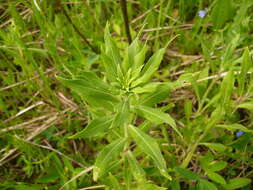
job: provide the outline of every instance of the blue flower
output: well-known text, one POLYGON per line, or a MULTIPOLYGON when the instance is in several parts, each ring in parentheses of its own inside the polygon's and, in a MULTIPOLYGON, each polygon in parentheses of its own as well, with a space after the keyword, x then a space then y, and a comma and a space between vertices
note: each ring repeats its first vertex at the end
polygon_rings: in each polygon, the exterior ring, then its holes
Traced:
POLYGON ((242 131, 238 131, 236 134, 237 137, 239 137, 245 133, 242 131))
POLYGON ((198 10, 198 14, 200 18, 204 18, 206 14, 206 11, 204 10, 200 10, 199 12, 198 10))

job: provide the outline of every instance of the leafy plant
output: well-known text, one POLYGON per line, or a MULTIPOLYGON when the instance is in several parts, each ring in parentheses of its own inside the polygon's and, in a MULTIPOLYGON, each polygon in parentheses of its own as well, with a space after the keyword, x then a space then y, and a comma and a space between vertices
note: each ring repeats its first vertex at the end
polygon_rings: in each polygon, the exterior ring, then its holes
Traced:
POLYGON ((120 156, 122 160, 130 159, 127 163, 132 171, 134 179, 139 181, 139 174, 145 179, 145 173, 134 156, 139 150, 149 156, 160 172, 166 178, 171 180, 166 163, 164 159, 158 144, 154 138, 142 131, 136 121, 139 118, 145 119, 156 125, 164 123, 168 124, 181 138, 182 136, 174 120, 170 115, 155 107, 155 105, 167 97, 171 88, 169 83, 163 82, 152 82, 151 80, 153 75, 158 69, 165 52, 165 48, 160 49, 151 56, 145 64, 146 56, 147 46, 141 44, 136 38, 125 52, 122 59, 121 53, 115 44, 109 33, 109 26, 107 25, 105 32, 105 45, 102 49, 102 54, 101 56, 105 72, 95 74, 91 72, 83 72, 78 76, 74 76, 72 80, 58 77, 63 84, 70 88, 81 96, 87 104, 93 118, 84 129, 71 137, 72 139, 79 138, 91 138, 97 136, 109 136, 110 144, 104 147, 97 157, 95 164, 95 168, 93 172, 94 180, 101 179, 109 174, 108 169, 114 164, 113 159, 120 156), (132 148, 135 141, 137 147, 132 148), (136 173, 135 169, 138 168, 139 173, 136 173))
POLYGON ((235 189, 252 190, 253 114, 253 69, 252 58, 253 0, 182 0, 176 1, 154 0, 132 1, 94 1, 38 0, 28 1, 13 0, 0 2, 0 158, 0 189, 95 189, 138 190, 147 189, 230 190, 235 189), (169 39, 174 40, 167 49, 169 39), (108 24, 105 31, 106 22, 110 23, 110 32, 108 24), (138 36, 131 43, 133 36, 138 36), (69 87, 74 92, 70 95, 69 87))

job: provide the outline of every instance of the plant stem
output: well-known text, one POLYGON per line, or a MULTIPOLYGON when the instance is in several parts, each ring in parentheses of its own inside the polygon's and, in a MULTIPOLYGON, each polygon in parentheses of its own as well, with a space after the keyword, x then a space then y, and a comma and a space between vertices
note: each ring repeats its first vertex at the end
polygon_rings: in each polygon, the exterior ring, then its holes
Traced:
POLYGON ((215 122, 210 122, 210 124, 206 126, 206 127, 202 135, 199 136, 199 137, 193 145, 190 145, 187 152, 188 152, 188 154, 184 160, 183 161, 181 165, 182 168, 186 168, 190 162, 193 156, 195 151, 198 146, 198 145, 202 140, 215 125, 217 121, 213 121, 215 122))
POLYGON ((214 79, 209 86, 203 96, 202 101, 201 101, 197 111, 197 114, 195 115, 197 115, 201 114, 203 106, 208 95, 211 90, 215 84, 217 80, 218 79, 214 79))
POLYGON ((121 7, 124 20, 126 34, 128 39, 128 43, 131 44, 132 40, 130 30, 128 17, 127 8, 127 4, 126 0, 120 0, 121 7))
POLYGON ((197 142, 188 148, 188 150, 190 150, 188 153, 188 154, 184 160, 183 161, 180 167, 185 168, 187 167, 196 149, 198 145, 200 138, 199 138, 197 142))

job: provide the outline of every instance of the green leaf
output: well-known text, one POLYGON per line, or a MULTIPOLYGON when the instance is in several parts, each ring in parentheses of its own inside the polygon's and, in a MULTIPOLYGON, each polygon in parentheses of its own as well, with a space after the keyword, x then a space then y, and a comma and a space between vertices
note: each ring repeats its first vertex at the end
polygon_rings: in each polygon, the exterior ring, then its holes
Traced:
POLYGON ((110 173, 108 178, 110 182, 110 187, 111 185, 112 189, 117 190, 122 190, 122 188, 118 181, 116 177, 110 173))
POLYGON ((227 190, 232 190, 240 188, 245 186, 251 183, 251 179, 245 178, 236 178, 229 180, 229 182, 225 185, 223 185, 223 188, 227 190))
POLYGON ((123 178, 125 185, 126 189, 130 189, 132 183, 133 177, 133 173, 131 172, 130 165, 128 161, 129 161, 126 155, 124 158, 124 165, 123 170, 122 174, 123 172, 123 176, 124 180, 123 178))
POLYGON ((128 151, 128 152, 127 156, 130 168, 133 175, 135 179, 139 182, 145 181, 146 176, 145 172, 131 152, 132 151, 128 151))
POLYGON ((199 178, 199 183, 198 184, 199 190, 218 190, 216 186, 212 183, 206 180, 200 179, 199 178))
POLYGON ((128 72, 126 71, 133 66, 134 66, 134 58, 138 53, 140 51, 140 47, 137 37, 129 46, 126 51, 125 55, 124 56, 123 65, 122 65, 124 72, 128 72))
POLYGON ((143 69, 142 73, 145 75, 147 75, 147 77, 152 75, 158 68, 162 60, 163 56, 165 52, 165 48, 162 48, 159 50, 153 55, 151 57, 146 64, 143 69), (149 73, 150 72, 152 73, 149 73))
POLYGON ((233 37, 228 44, 224 53, 223 60, 222 58, 221 66, 224 70, 228 70, 233 63, 230 62, 233 62, 233 55, 236 48, 239 45, 240 41, 240 32, 239 34, 238 32, 233 34, 233 37))
POLYGON ((114 87, 106 83, 99 78, 98 79, 97 75, 91 72, 82 72, 73 79, 66 79, 61 77, 57 77, 62 83, 71 89, 75 88, 75 85, 79 85, 88 88, 94 88, 94 89, 108 93, 112 93, 117 94, 119 93, 114 87), (75 83, 77 84, 72 84, 75 83), (71 87, 74 86, 73 88, 71 87))
POLYGON ((70 88, 81 96, 90 104, 97 107, 104 107, 110 110, 113 110, 114 104, 119 102, 119 99, 115 96, 111 94, 111 93, 104 90, 102 90, 104 89, 93 87, 97 85, 95 83, 92 87, 90 83, 85 80, 81 79, 69 79, 59 78, 61 82, 65 85, 70 88))
POLYGON ((116 72, 117 74, 117 65, 121 64, 121 58, 119 50, 116 45, 112 38, 111 37, 109 30, 109 24, 107 23, 105 31, 104 39, 105 41, 105 55, 103 55, 105 59, 104 60, 104 64, 106 71, 107 75, 111 77, 109 77, 109 80, 115 81, 116 80, 115 75, 116 72))
POLYGON ((210 163, 215 163, 213 162, 214 158, 213 155, 209 152, 208 152, 203 156, 201 156, 198 158, 200 162, 202 168, 205 170, 207 169, 210 163))
POLYGON ((177 128, 176 124, 173 118, 168 114, 163 112, 158 109, 150 108, 152 107, 142 106, 135 106, 136 113, 141 116, 146 118, 148 120, 157 124, 166 123, 170 125, 179 135, 179 136, 183 137, 177 128))
POLYGON ((158 50, 149 60, 144 67, 141 73, 142 76, 138 79, 132 83, 132 87, 134 87, 142 83, 144 83, 148 81, 152 76, 154 73, 158 68, 162 60, 163 56, 165 52, 165 48, 161 48, 163 49, 158 50))
POLYGON ((37 178, 36 183, 51 183, 55 181, 61 177, 58 172, 57 172, 55 168, 50 168, 49 171, 46 172, 48 173, 42 176, 38 179, 37 178))
POLYGON ((190 180, 197 180, 201 177, 199 175, 189 170, 183 168, 177 167, 175 167, 176 172, 177 172, 183 177, 190 180))
POLYGON ((209 178, 210 179, 215 182, 221 184, 226 184, 226 182, 224 178, 220 175, 214 172, 208 172, 207 175, 209 178))
POLYGON ((145 60, 146 53, 148 49, 149 48, 145 45, 144 45, 139 53, 134 56, 134 64, 132 68, 134 69, 132 70, 134 70, 142 66, 145 60))
POLYGON ((159 82, 148 82, 150 83, 143 85, 145 86, 139 86, 133 89, 132 92, 140 94, 143 93, 149 93, 154 92, 160 87, 164 87, 165 85, 163 83, 159 82))
POLYGON ((219 121, 223 119, 225 112, 224 107, 222 105, 218 105, 214 111, 212 113, 210 119, 209 117, 209 122, 208 122, 206 127, 209 128, 211 128, 215 126, 219 121))
POLYGON ((138 78, 139 78, 139 75, 144 65, 142 65, 133 70, 134 69, 130 68, 129 71, 131 71, 131 80, 130 78, 129 83, 131 88, 133 82, 138 78))
POLYGON ((245 132, 248 132, 253 133, 253 130, 250 130, 242 125, 237 123, 229 125, 217 125, 216 128, 222 128, 233 132, 237 130, 245 132))
POLYGON ((101 57, 103 64, 104 67, 106 72, 105 73, 106 78, 110 81, 112 82, 116 82, 117 80, 117 64, 116 66, 112 64, 113 62, 111 58, 102 52, 101 55, 101 57))
POLYGON ((106 117, 98 118, 93 120, 81 131, 74 135, 68 138, 71 138, 69 139, 84 138, 88 138, 100 135, 107 131, 110 127, 112 124, 114 117, 112 116, 104 116, 106 117))
POLYGON ((211 149, 215 150, 219 152, 224 152, 225 151, 227 147, 219 143, 199 143, 199 145, 203 145, 211 149))
POLYGON ((221 93, 214 95, 214 97, 212 97, 210 101, 209 101, 205 107, 205 109, 206 109, 211 106, 216 106, 218 101, 219 101, 222 95, 221 93))
POLYGON ((117 156, 120 153, 124 146, 126 139, 121 138, 121 139, 116 140, 114 141, 110 144, 104 147, 97 157, 94 166, 93 173, 93 177, 95 181, 106 172, 106 168, 107 168, 111 160, 117 156))
POLYGON ((248 109, 248 110, 253 112, 253 101, 249 101, 251 102, 246 102, 238 105, 237 108, 241 108, 248 109))
MULTIPOLYGON (((141 96, 140 103, 142 105, 148 106, 152 106, 160 102, 168 97, 169 95, 170 88, 166 85, 160 84, 159 85, 151 90, 150 93, 145 94, 141 96)), ((151 88, 150 85, 145 85, 142 89, 142 91, 144 87, 144 89, 150 88, 149 89, 151 88)))
POLYGON ((138 128, 131 125, 130 124, 129 129, 130 133, 132 137, 136 142, 139 147, 140 147, 142 151, 151 157, 155 164, 163 175, 168 178, 171 179, 171 177, 167 174, 167 170, 166 163, 162 155, 159 147, 155 139, 152 138, 148 135, 147 135, 139 129, 138 128))
POLYGON ((247 75, 247 73, 252 66, 253 66, 251 60, 249 48, 247 48, 249 47, 245 48, 244 52, 242 57, 243 57, 242 65, 241 67, 241 71, 239 75, 238 76, 239 89, 239 93, 242 97, 245 87, 245 83, 247 75))
POLYGON ((79 79, 83 81, 82 82, 84 86, 93 88, 109 93, 117 93, 116 89, 110 85, 101 80, 97 75, 91 72, 81 72, 80 74, 75 77, 75 79, 79 79))
POLYGON ((210 162, 208 166, 207 171, 215 172, 217 171, 224 170, 222 169, 226 168, 227 164, 228 163, 224 161, 221 161, 217 162, 210 162))

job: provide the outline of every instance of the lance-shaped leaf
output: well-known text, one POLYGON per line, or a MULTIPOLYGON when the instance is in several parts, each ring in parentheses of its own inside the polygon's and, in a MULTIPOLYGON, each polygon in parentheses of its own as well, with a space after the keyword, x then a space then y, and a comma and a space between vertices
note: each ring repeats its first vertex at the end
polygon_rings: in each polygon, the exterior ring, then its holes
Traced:
POLYGON ((214 126, 217 128, 221 128, 232 131, 233 132, 237 130, 245 132, 253 133, 253 130, 250 130, 242 125, 237 123, 233 124, 225 125, 218 125, 214 126))
POLYGON ((247 73, 249 70, 253 65, 251 59, 249 48, 246 48, 244 51, 243 56, 243 60, 241 68, 241 71, 238 77, 239 89, 239 93, 242 97, 243 92, 245 88, 245 84, 247 76, 247 73))
MULTIPOLYGON (((155 90, 151 93, 143 94, 141 97, 140 104, 143 105, 148 106, 152 106, 160 102, 165 99, 169 96, 169 93, 170 89, 168 85, 160 84, 154 89, 155 90)), ((145 89, 149 87, 151 88, 150 85, 147 85, 143 87, 145 89)))
POLYGON ((112 124, 114 117, 112 116, 104 116, 106 117, 98 118, 93 120, 81 131, 74 135, 68 138, 74 139, 79 138, 88 138, 92 137, 97 136, 104 133, 109 129, 112 124))
POLYGON ((116 80, 115 75, 117 72, 117 65, 121 64, 121 59, 119 50, 111 37, 109 30, 109 24, 106 25, 106 26, 104 38, 105 42, 105 45, 103 55, 103 62, 106 70, 107 76, 111 76, 109 78, 109 80, 114 81, 116 80))
POLYGON ((170 125, 178 134, 181 138, 182 136, 182 135, 177 128, 176 124, 173 118, 168 114, 163 112, 158 109, 153 108, 145 106, 135 106, 135 110, 137 114, 147 119, 148 120, 157 124, 166 123, 170 125))
POLYGON ((95 74, 91 72, 82 72, 75 78, 77 79, 81 79, 83 83, 83 85, 89 87, 104 91, 105 92, 114 94, 118 94, 118 93, 117 89, 103 81, 95 74))
POLYGON ((130 124, 129 129, 131 137, 135 140, 137 144, 143 152, 150 156, 160 171, 162 175, 163 175, 169 179, 171 179, 171 176, 168 175, 167 170, 166 163, 162 155, 159 147, 155 139, 146 134, 136 127, 135 127, 131 125, 130 124))
POLYGON ((105 73, 106 77, 109 81, 113 82, 117 81, 117 66, 116 66, 112 64, 113 62, 111 58, 109 56, 102 52, 101 55, 101 57, 103 64, 104 67, 106 72, 105 73))
POLYGON ((202 190, 218 190, 215 184, 212 183, 208 181, 203 179, 199 179, 199 182, 197 186, 197 189, 202 190))
POLYGON ((145 61, 146 53, 148 49, 149 48, 145 45, 144 45, 141 50, 140 50, 138 54, 135 55, 134 60, 134 66, 132 67, 133 69, 134 70, 138 68, 143 65, 144 61, 145 61))
POLYGON ((224 161, 220 161, 218 162, 212 162, 208 164, 206 169, 205 170, 209 172, 214 172, 222 170, 225 168, 226 168, 227 164, 228 163, 224 161))
POLYGON ((110 110, 114 110, 113 109, 114 104, 119 102, 118 98, 109 92, 107 92, 100 88, 96 87, 95 88, 96 84, 93 84, 93 86, 83 79, 68 79, 60 78, 59 76, 59 78, 62 82, 65 85, 80 95, 90 104, 94 106, 101 107, 101 106, 106 108, 110 110))
POLYGON ((199 143, 199 145, 203 145, 211 149, 215 150, 219 152, 224 152, 225 151, 227 147, 225 145, 218 143, 199 143))
POLYGON ((233 190, 238 189, 244 187, 249 184, 250 184, 252 180, 248 178, 244 178, 243 177, 239 178, 235 178, 230 180, 229 181, 227 184, 223 185, 223 188, 226 190, 233 190))
POLYGON ((103 148, 103 149, 99 154, 97 157, 96 161, 94 167, 95 165, 93 172, 93 177, 96 182, 98 178, 104 174, 105 174, 107 168, 111 160, 117 156, 122 150, 124 146, 126 139, 122 138, 117 140, 116 140, 110 144, 103 148))
POLYGON ((178 167, 175 167, 175 171, 181 175, 183 177, 190 180, 198 180, 200 177, 198 174, 186 169, 178 167))
POLYGON ((226 182, 224 178, 220 175, 218 173, 212 172, 207 172, 207 176, 210 177, 208 178, 215 182, 220 184, 224 184, 222 185, 226 184, 226 182))
POLYGON ((243 103, 238 105, 237 107, 240 108, 248 109, 248 110, 253 112, 253 101, 247 101, 249 102, 245 102, 243 103))
POLYGON ((141 73, 142 76, 134 82, 132 83, 132 87, 134 87, 142 83, 144 83, 148 81, 151 78, 155 71, 157 71, 158 68, 162 60, 163 56, 165 52, 165 48, 161 48, 163 49, 158 50, 149 60, 144 67, 141 73))
MULTIPOLYGON (((139 86, 135 88, 132 89, 133 92, 136 93, 140 94, 145 93, 152 93, 157 91, 159 87, 165 87, 166 85, 164 83, 160 82, 148 82, 150 83, 143 85, 145 86, 139 86)), ((167 89, 169 89, 168 87, 167 85, 167 89)))
POLYGON ((122 66, 125 73, 126 73, 128 69, 132 66, 133 66, 134 62, 134 58, 136 54, 140 51, 140 47, 137 37, 130 45, 126 50, 122 66))
POLYGON ((109 189, 118 190, 122 190, 123 189, 122 184, 121 186, 118 180, 115 176, 110 173, 109 172, 109 176, 107 180, 105 181, 107 182, 109 187, 112 187, 109 189))
POLYGON ((106 26, 104 39, 105 41, 105 50, 107 55, 112 58, 113 62, 113 63, 115 66, 121 63, 121 59, 119 49, 117 47, 110 34, 109 27, 108 23, 106 26))

